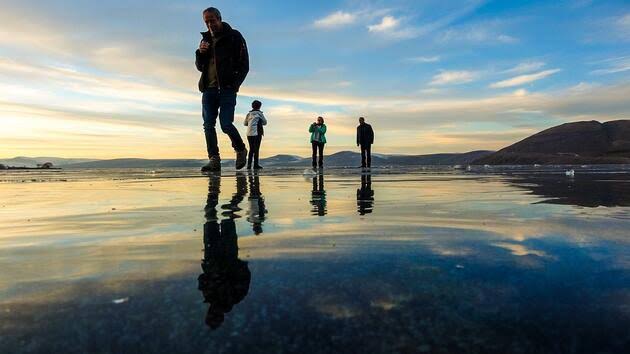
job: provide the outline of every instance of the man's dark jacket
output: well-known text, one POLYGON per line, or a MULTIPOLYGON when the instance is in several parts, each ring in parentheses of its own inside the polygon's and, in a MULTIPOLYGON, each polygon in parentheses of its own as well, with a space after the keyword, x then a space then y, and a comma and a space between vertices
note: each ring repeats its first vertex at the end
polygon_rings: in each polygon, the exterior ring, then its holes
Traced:
POLYGON ((369 145, 373 144, 374 140, 374 133, 372 128, 371 125, 367 124, 368 123, 359 124, 357 128, 357 144, 362 145, 369 145))
MULTIPOLYGON (((249 57, 246 43, 240 32, 234 29, 228 24, 223 21, 223 28, 214 47, 211 45, 206 53, 202 53, 197 48, 195 64, 201 75, 199 82, 199 90, 203 92, 207 89, 209 84, 208 71, 208 65, 210 65, 210 59, 214 56, 217 68, 217 75, 219 88, 226 89, 232 89, 237 91, 245 79, 249 70, 249 57)), ((211 31, 201 33, 204 40, 211 44, 213 43, 211 31)))

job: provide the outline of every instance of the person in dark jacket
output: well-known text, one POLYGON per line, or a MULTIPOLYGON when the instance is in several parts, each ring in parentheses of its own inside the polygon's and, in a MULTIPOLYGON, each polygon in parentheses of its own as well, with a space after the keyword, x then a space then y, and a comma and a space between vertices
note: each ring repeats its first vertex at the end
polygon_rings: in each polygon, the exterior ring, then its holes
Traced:
POLYGON ((215 126, 218 117, 222 131, 229 136, 233 147, 236 152, 236 168, 241 169, 246 165, 247 149, 237 129, 233 124, 237 93, 249 70, 249 57, 246 43, 241 34, 227 23, 222 21, 221 15, 218 9, 211 7, 203 10, 203 19, 208 29, 207 33, 202 31, 202 39, 196 53, 196 67, 201 73, 199 84, 199 89, 202 93, 202 112, 204 123, 204 129, 209 163, 203 167, 201 171, 219 171, 221 167, 219 151, 215 126))
POLYGON ((372 128, 370 124, 365 123, 364 117, 359 117, 359 125, 357 128, 357 146, 360 146, 361 152, 361 168, 371 168, 371 146, 374 141, 374 133, 372 128))

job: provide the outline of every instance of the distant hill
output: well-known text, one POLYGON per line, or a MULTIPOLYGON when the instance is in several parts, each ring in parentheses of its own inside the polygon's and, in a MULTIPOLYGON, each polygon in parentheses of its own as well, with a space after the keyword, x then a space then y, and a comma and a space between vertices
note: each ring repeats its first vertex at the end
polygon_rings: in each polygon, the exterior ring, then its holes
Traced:
POLYGON ((69 169, 80 168, 158 168, 181 167, 198 167, 207 162, 205 160, 185 159, 150 159, 128 158, 120 158, 122 159, 103 160, 71 164, 66 165, 62 167, 69 169))
POLYGON ((586 121, 563 124, 543 131, 487 156, 475 160, 474 164, 502 165, 551 164, 630 164, 630 120, 618 120, 602 123, 595 121, 586 121))
POLYGON ((21 156, 8 159, 0 159, 0 163, 6 166, 19 167, 36 167, 47 162, 51 162, 55 167, 60 167, 71 164, 79 163, 96 161, 96 159, 69 158, 45 157, 23 157, 21 156))
MULTIPOLYGON (((372 163, 373 167, 382 166, 402 166, 425 165, 466 165, 479 158, 494 153, 490 151, 474 151, 466 153, 449 153, 425 155, 388 155, 380 154, 372 156, 372 163)), ((138 159, 129 158, 125 159, 102 160, 64 165, 63 167, 68 169, 77 168, 156 168, 179 167, 201 167, 208 160, 184 159, 138 159)), ((272 167, 303 167, 311 165, 311 159, 293 155, 278 155, 260 160, 262 165, 272 167)), ((360 154, 356 152, 342 151, 325 157, 325 165, 332 167, 356 167, 360 165, 360 154)), ((229 167, 234 163, 234 159, 223 159, 222 164, 229 167)))

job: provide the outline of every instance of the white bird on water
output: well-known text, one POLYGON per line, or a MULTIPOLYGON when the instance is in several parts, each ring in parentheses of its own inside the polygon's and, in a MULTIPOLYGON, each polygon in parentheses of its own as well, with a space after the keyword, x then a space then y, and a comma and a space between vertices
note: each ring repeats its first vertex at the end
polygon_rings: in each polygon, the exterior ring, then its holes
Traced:
POLYGON ((565 175, 570 177, 574 177, 575 175, 575 171, 572 169, 570 170, 565 171, 565 175))

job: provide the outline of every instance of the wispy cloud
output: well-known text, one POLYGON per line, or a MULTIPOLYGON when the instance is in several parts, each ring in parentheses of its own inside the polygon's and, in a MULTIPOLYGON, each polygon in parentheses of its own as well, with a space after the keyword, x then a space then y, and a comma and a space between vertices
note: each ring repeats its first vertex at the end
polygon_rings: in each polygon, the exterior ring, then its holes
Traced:
POLYGON ((463 26, 456 27, 447 29, 447 30, 435 37, 437 41, 443 43, 472 43, 482 45, 511 44, 517 43, 518 39, 511 35, 502 32, 500 27, 502 27, 500 22, 494 21, 496 22, 486 22, 463 26))
POLYGON ((372 25, 368 25, 367 28, 369 32, 391 39, 396 39, 400 40, 413 38, 419 35, 419 31, 418 28, 408 25, 402 26, 407 21, 402 18, 397 18, 388 14, 382 18, 380 22, 372 25))
POLYGON ((616 24, 621 33, 621 35, 625 35, 626 36, 630 35, 630 13, 628 13, 616 19, 616 24))
POLYGON ((415 57, 405 58, 403 61, 411 63, 431 63, 438 62, 441 60, 440 56, 417 56, 419 57, 415 57))
POLYGON ((340 87, 349 87, 353 85, 353 82, 349 81, 340 81, 335 84, 335 86, 340 87))
POLYGON ((145 102, 149 104, 156 104, 190 102, 198 101, 197 95, 190 92, 166 88, 141 82, 128 78, 120 78, 113 75, 105 76, 89 73, 83 70, 71 69, 42 64, 15 61, 0 58, 0 74, 10 75, 15 78, 19 78, 23 82, 40 82, 39 87, 53 87, 56 91, 63 90, 82 95, 88 95, 104 99, 108 98, 123 101, 145 102))
POLYGON ((368 25, 368 30, 371 32, 383 33, 390 32, 399 27, 401 21, 392 16, 386 16, 382 18, 380 23, 373 25, 368 25))
POLYGON ((630 56, 626 56, 622 57, 617 57, 603 60, 596 63, 605 67, 595 70, 591 71, 591 74, 601 75, 610 74, 614 74, 624 72, 630 70, 630 56))
POLYGON ((358 17, 357 13, 352 13, 341 11, 337 11, 330 14, 323 18, 316 20, 313 24, 316 28, 327 29, 332 29, 341 27, 353 24, 357 21, 358 17))
POLYGON ((489 86, 492 88, 502 88, 518 86, 540 80, 552 75, 562 70, 559 69, 550 69, 552 70, 547 70, 533 74, 529 74, 517 76, 512 78, 494 83, 489 86))
POLYGON ((571 87, 570 87, 568 91, 573 92, 579 93, 589 91, 594 89, 600 86, 600 85, 596 83, 581 82, 571 87))
POLYGON ((443 71, 436 75, 435 75, 429 85, 444 85, 461 84, 471 82, 475 80, 479 77, 479 73, 472 71, 443 71))
POLYGON ((369 32, 380 35, 388 39, 401 40, 415 38, 433 33, 447 26, 456 21, 469 15, 486 2, 485 0, 473 0, 448 11, 446 15, 433 19, 424 19, 421 25, 411 23, 411 18, 406 16, 402 17, 396 17, 389 14, 381 18, 380 22, 367 26, 369 32))
POLYGON ((540 69, 546 65, 544 62, 538 61, 530 61, 526 62, 523 62, 510 69, 503 71, 504 73, 515 74, 522 74, 526 73, 540 69))
POLYGON ((445 92, 445 90, 438 88, 427 88, 417 91, 421 94, 425 94, 430 95, 440 94, 445 92))
POLYGON ((630 42, 630 11, 623 14, 603 18, 595 17, 586 24, 590 27, 585 31, 583 31, 584 39, 588 42, 604 43, 609 42, 630 42))
POLYGON ((344 67, 340 66, 335 66, 333 67, 325 67, 317 69, 317 73, 320 74, 332 74, 339 73, 343 71, 344 71, 344 67))

